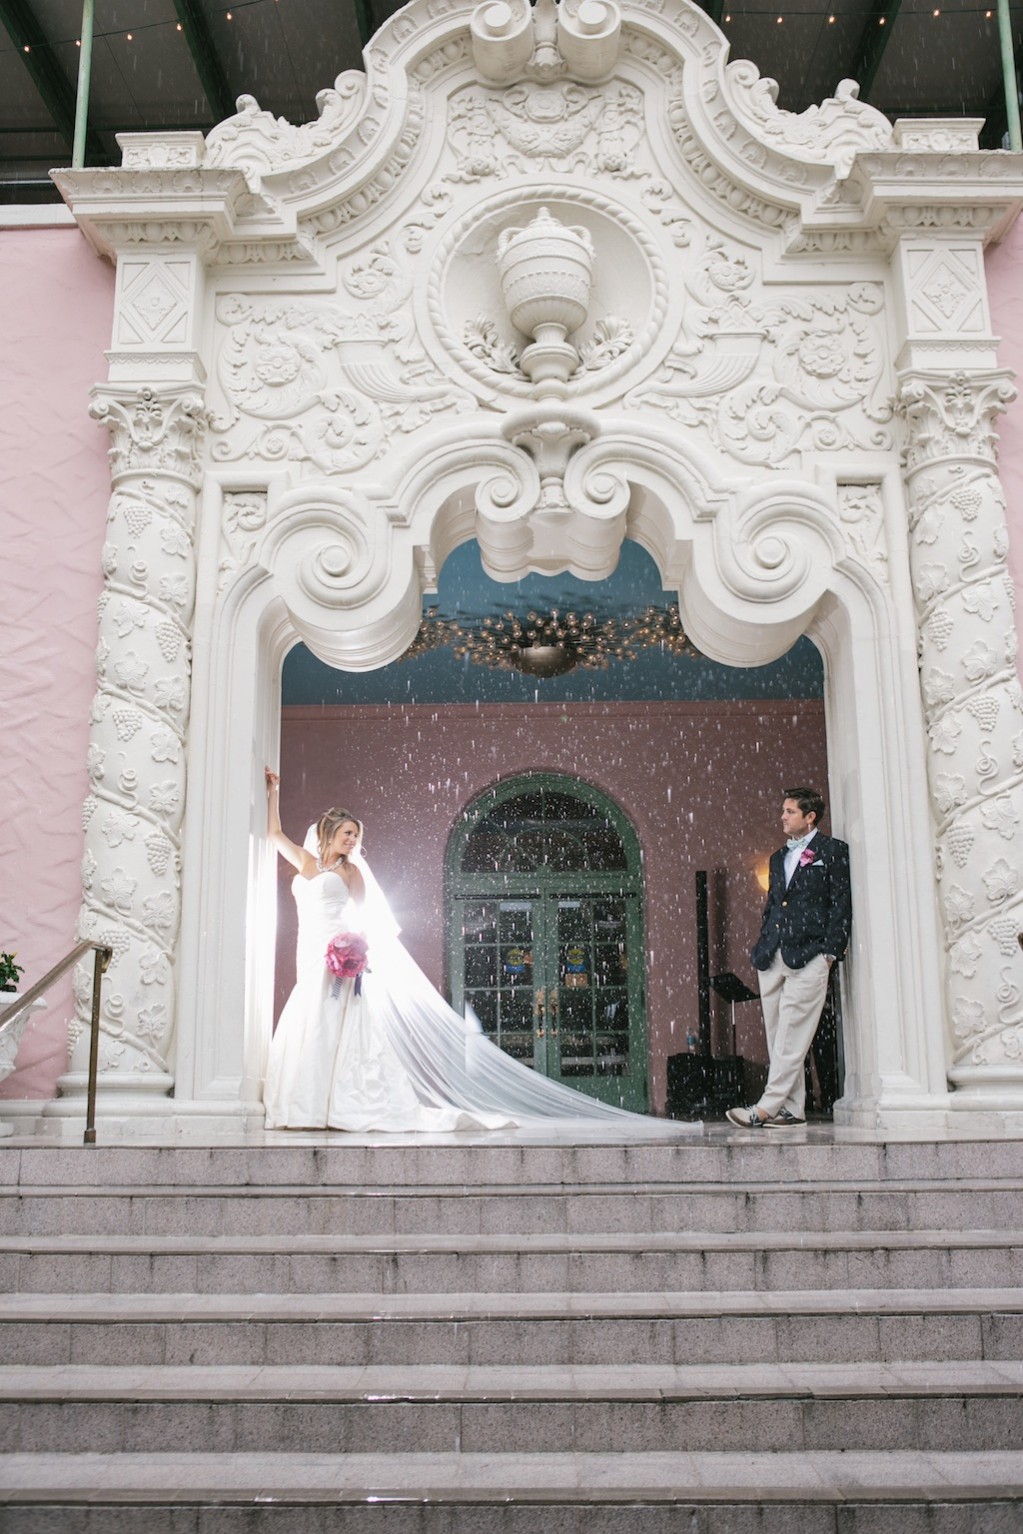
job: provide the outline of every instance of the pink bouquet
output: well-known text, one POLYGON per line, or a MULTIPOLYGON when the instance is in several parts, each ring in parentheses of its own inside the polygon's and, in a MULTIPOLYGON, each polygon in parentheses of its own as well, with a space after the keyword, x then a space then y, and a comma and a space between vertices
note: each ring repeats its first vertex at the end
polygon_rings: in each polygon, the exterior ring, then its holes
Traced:
POLYGON ((368 944, 361 934, 348 931, 339 933, 329 941, 325 957, 327 968, 335 978, 330 993, 335 1000, 340 994, 341 980, 351 978, 356 981, 354 989, 356 995, 361 993, 361 977, 367 968, 368 944))

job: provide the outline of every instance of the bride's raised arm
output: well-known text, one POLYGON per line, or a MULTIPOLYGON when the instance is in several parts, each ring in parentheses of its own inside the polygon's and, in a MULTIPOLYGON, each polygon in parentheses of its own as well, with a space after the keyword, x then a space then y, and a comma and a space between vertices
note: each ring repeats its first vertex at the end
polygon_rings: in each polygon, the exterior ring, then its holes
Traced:
POLYGON ((311 877, 317 870, 317 860, 315 856, 288 838, 281 827, 279 804, 280 776, 266 766, 265 775, 267 790, 267 836, 275 845, 282 856, 289 862, 305 877, 311 877))

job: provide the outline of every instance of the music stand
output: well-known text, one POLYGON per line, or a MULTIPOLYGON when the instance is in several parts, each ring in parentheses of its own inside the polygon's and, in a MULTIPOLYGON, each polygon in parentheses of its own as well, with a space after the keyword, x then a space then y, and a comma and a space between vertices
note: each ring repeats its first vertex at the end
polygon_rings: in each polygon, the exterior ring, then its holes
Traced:
POLYGON ((736 1039, 735 1008, 736 1004, 759 999, 758 993, 751 990, 733 971, 724 973, 710 977, 710 984, 715 992, 731 1005, 731 1052, 734 1058, 736 1052, 736 1039))

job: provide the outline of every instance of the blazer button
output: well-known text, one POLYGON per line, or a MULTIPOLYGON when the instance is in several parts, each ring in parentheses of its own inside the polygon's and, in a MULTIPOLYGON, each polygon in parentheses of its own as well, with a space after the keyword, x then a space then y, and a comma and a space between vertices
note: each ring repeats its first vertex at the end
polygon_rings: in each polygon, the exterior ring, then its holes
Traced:
POLYGON ((787 907, 787 900, 783 900, 781 904, 783 908, 787 907))

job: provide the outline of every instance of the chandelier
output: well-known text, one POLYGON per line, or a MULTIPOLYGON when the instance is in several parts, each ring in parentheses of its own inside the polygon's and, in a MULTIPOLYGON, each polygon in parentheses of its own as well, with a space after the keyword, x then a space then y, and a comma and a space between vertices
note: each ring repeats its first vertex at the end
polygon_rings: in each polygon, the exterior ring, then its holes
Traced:
POLYGON ((685 634, 677 604, 662 608, 650 606, 640 614, 621 618, 600 616, 593 612, 529 611, 522 617, 510 611, 501 615, 456 620, 440 617, 434 608, 424 616, 418 634, 400 659, 408 660, 432 650, 446 647, 474 664, 504 670, 513 670, 535 677, 554 677, 576 669, 606 669, 612 661, 634 660, 641 650, 657 648, 672 655, 693 657, 698 653, 685 634))

